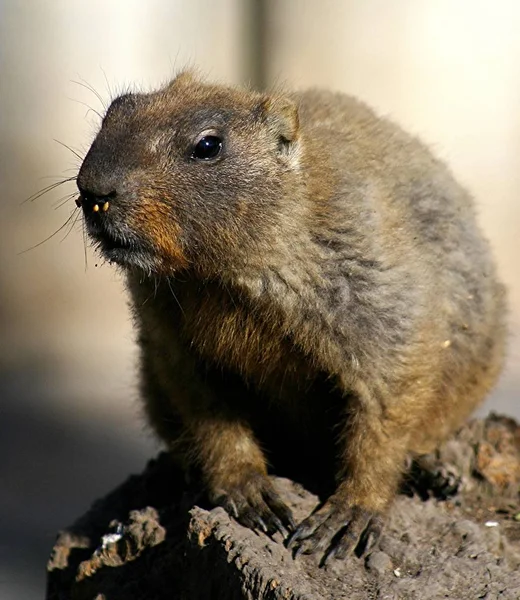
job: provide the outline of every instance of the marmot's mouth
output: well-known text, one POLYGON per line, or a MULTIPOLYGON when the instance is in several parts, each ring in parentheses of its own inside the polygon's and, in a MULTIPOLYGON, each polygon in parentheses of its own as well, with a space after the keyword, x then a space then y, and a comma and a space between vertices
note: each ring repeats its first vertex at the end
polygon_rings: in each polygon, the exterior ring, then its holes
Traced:
POLYGON ((97 248, 106 256, 113 252, 122 252, 143 251, 143 243, 133 232, 124 227, 118 226, 105 220, 103 221, 98 220, 94 221, 87 221, 87 228, 89 235, 95 243, 97 248))
POLYGON ((144 239, 124 224, 114 223, 106 219, 87 219, 87 231, 97 250, 108 262, 117 264, 126 268, 133 268, 137 267, 148 272, 156 271, 160 262, 153 247, 144 239))
POLYGON ((151 273, 156 270, 158 266, 158 260, 153 251, 148 245, 141 240, 117 235, 114 236, 106 233, 93 235, 97 248, 108 262, 115 263, 123 267, 132 268, 137 267, 151 273))
POLYGON ((111 252, 115 250, 123 250, 127 251, 138 250, 137 244, 129 240, 121 238, 116 238, 109 236, 104 236, 98 240, 100 248, 103 253, 111 252))

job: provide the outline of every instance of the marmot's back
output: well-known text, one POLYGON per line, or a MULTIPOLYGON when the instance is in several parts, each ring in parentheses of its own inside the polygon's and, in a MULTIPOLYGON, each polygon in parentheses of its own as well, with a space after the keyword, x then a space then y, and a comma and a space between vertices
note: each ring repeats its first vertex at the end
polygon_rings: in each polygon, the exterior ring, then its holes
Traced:
MULTIPOLYGON (((475 372, 479 370, 487 390, 494 381, 503 361, 505 333, 505 292, 497 277, 489 245, 477 222, 473 201, 467 191, 457 183, 448 167, 434 156, 425 145, 389 120, 378 117, 372 109, 352 97, 325 91, 312 90, 297 95, 303 128, 307 127, 313 137, 326 144, 331 142, 337 151, 332 153, 340 178, 337 186, 342 189, 334 203, 332 222, 350 224, 354 221, 363 231, 363 242, 370 241, 364 248, 365 257, 378 261, 386 268, 401 268, 403 273, 402 285, 411 287, 408 277, 414 277, 417 288, 422 286, 428 301, 427 308, 439 331, 440 342, 446 348, 454 346, 456 354, 445 352, 443 395, 471 395, 465 384, 475 380, 475 372)), ((452 428, 464 412, 463 407, 460 412, 447 410, 446 432, 452 428)))

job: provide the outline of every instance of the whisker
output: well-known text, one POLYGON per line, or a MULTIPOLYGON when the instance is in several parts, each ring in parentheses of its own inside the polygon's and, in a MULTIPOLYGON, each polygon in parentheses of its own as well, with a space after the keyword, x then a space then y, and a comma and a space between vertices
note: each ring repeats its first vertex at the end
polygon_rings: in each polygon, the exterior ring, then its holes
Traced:
POLYGON ((68 182, 75 181, 76 179, 76 175, 61 180, 61 181, 56 182, 47 186, 41 190, 30 196, 21 203, 32 202, 38 199, 49 192, 64 184, 68 182))
POLYGON ((64 143, 56 139, 54 139, 54 141, 68 150, 73 154, 82 162, 84 157, 83 157, 75 150, 71 147, 64 143))
POLYGON ((84 254, 85 272, 87 271, 88 267, 88 262, 87 237, 86 224, 84 218, 82 221, 83 245, 84 243, 84 254))
POLYGON ((101 66, 100 64, 100 68, 103 74, 105 80, 109 95, 111 100, 115 99, 114 98, 109 81, 105 71, 101 66))
POLYGON ((141 306, 144 307, 144 305, 153 297, 155 300, 157 292, 159 283, 158 282, 158 277, 154 276, 153 278, 154 284, 154 289, 146 298, 143 302, 141 306))
POLYGON ((61 208, 71 200, 77 197, 78 193, 77 192, 73 192, 73 193, 63 196, 59 199, 53 204, 54 210, 57 210, 61 208))
POLYGON ((168 286, 172 294, 172 295, 180 309, 184 317, 186 316, 182 307, 171 285, 170 279, 171 278, 167 277, 165 278, 168 286))
POLYGON ((72 83, 74 83, 81 86, 88 90, 96 96, 100 102, 104 110, 108 110, 105 102, 100 94, 87 82, 81 77, 78 78, 82 81, 73 80, 72 83))
POLYGON ((81 213, 75 211, 76 213, 75 219, 73 220, 64 236, 60 241, 60 243, 64 241, 70 234, 77 223, 79 216, 80 218, 81 213))
POLYGON ((79 100, 74 98, 68 97, 68 99, 72 101, 82 105, 88 108, 89 109, 84 117, 88 116, 89 112, 91 111, 95 113, 99 118, 101 121, 104 117, 95 109, 85 102, 79 100))
POLYGON ((48 241, 54 237, 66 227, 76 215, 78 208, 75 208, 72 214, 68 218, 63 225, 58 228, 55 232, 40 242, 29 248, 18 253, 18 255, 24 254, 40 246, 48 241))
MULTIPOLYGON (((43 176, 38 179, 42 180, 46 180, 51 179, 56 180, 58 177, 61 178, 61 176, 53 175, 49 175, 51 176, 43 176)), ((77 169, 75 168, 70 168, 65 171, 75 171, 76 173, 77 169)))

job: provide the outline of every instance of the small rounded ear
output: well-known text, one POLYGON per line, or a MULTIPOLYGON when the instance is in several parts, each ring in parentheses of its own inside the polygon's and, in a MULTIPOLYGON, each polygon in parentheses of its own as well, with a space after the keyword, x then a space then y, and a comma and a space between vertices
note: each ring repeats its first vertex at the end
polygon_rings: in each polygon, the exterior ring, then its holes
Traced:
POLYGON ((299 130, 299 122, 298 109, 296 103, 288 97, 282 96, 270 96, 262 98, 258 106, 258 111, 260 117, 280 140, 284 146, 293 142, 297 139, 299 130))

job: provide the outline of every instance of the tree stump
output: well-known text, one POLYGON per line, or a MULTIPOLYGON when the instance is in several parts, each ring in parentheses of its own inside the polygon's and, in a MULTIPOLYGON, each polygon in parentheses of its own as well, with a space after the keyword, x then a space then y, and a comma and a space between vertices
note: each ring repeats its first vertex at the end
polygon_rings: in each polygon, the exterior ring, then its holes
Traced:
MULTIPOLYGON (((470 421, 455 437, 444 444, 435 457, 436 468, 427 472, 412 467, 412 476, 392 507, 384 534, 368 557, 333 560, 321 569, 315 556, 300 556, 295 561, 279 536, 273 539, 240 526, 222 509, 207 510, 200 497, 190 490, 165 453, 149 463, 143 473, 128 480, 104 498, 97 501, 83 517, 59 534, 48 564, 47 600, 224 600, 410 599, 520 599, 520 426, 510 418, 491 415, 487 419, 470 421), (457 481, 450 497, 442 500, 436 481, 457 481)), ((273 477, 274 484, 299 520, 308 515, 320 501, 292 480, 273 477)))

